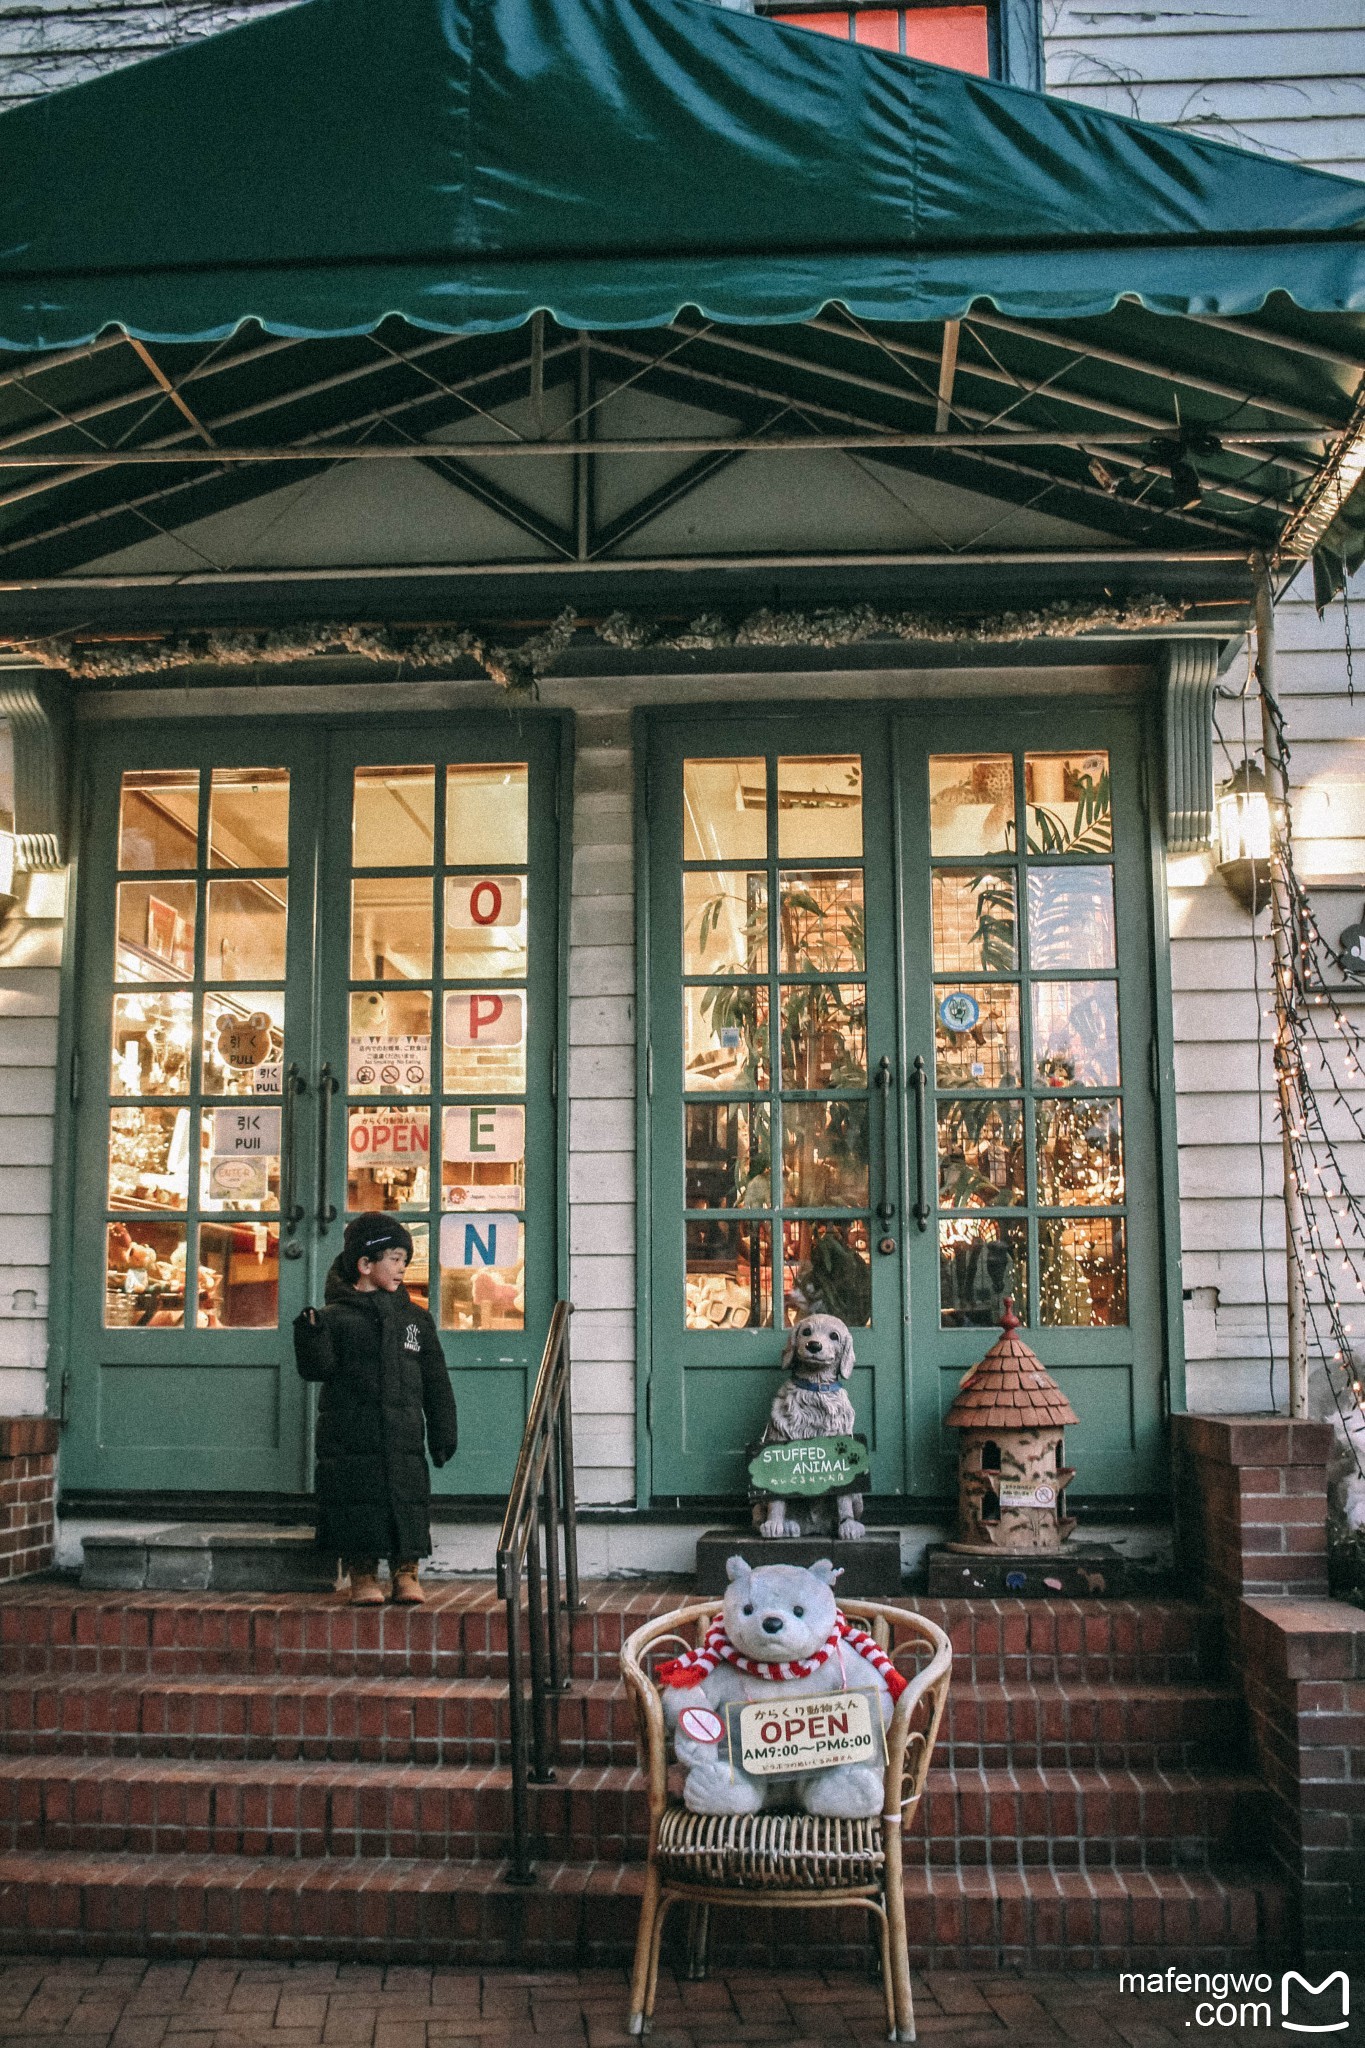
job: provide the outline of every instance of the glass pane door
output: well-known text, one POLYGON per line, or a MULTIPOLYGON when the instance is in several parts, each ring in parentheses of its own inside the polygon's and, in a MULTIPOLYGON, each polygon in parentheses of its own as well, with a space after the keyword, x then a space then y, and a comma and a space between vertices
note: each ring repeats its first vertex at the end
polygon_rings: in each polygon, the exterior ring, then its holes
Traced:
POLYGON ((923 1084, 910 1103, 922 1171, 913 1194, 911 1364, 918 1491, 948 1487, 953 1449, 935 1427, 965 1370, 987 1349, 1008 1296, 1026 1325, 1027 1340, 1063 1383, 1082 1422, 1068 1445, 1080 1491, 1141 1491, 1156 1484, 1163 1308, 1158 1249, 1154 1109, 1149 1088, 1150 940, 1136 771, 1138 738, 1134 719, 1114 712, 1057 723, 1029 713, 978 721, 903 721, 900 748, 907 912, 906 1030, 911 1059, 922 1060, 923 1084), (1131 1187, 1150 1191, 1144 1203, 1130 1202, 1131 1187))
POLYGON ((322 1269, 336 1256, 347 1218, 371 1210, 400 1215, 415 1240, 408 1287, 435 1315, 455 1379, 462 1449, 435 1481, 440 1490, 469 1496, 503 1493, 511 1477, 526 1407, 557 1291, 555 1041, 557 1034, 557 863, 555 815, 558 727, 474 729, 453 720, 438 747, 431 731, 337 736, 332 750, 321 988, 324 1065, 318 1111, 324 1122, 316 1214, 322 1269))
POLYGON ((306 1483, 301 1427, 303 1403, 288 1351, 287 1324, 306 1296, 293 1187, 299 1164, 300 1072, 308 1059, 313 780, 291 743, 195 728, 174 742, 111 735, 95 769, 94 840, 85 866, 76 1169, 76 1323, 66 1483, 153 1489, 248 1487, 294 1491, 306 1483))
POLYGON ((873 1447, 875 1487, 897 1492, 900 1482, 900 1345, 897 1243, 888 1218, 895 975, 883 748, 869 747, 858 724, 754 720, 719 732, 665 729, 652 756, 650 815, 655 841, 651 926, 654 997, 651 1008, 653 1490, 660 1495, 700 1495, 744 1491, 746 1448, 760 1433, 777 1386, 786 1332, 809 1311, 838 1315, 853 1331, 858 1362, 851 1388, 860 1427, 873 1447))

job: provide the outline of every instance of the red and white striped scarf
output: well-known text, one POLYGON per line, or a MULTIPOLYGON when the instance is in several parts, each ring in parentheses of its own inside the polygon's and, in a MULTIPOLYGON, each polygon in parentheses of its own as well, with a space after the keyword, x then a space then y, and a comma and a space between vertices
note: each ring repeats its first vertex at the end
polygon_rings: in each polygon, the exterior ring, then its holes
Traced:
POLYGON ((784 1662, 756 1660, 744 1655, 730 1642, 721 1616, 712 1625, 701 1648, 660 1666, 654 1675, 661 1686, 671 1688, 700 1686, 722 1660, 747 1675, 773 1682, 807 1678, 827 1662, 842 1641, 880 1673, 894 1702, 909 1683, 867 1632, 852 1625, 842 1613, 836 1610, 835 1626, 825 1644, 807 1658, 784 1662))

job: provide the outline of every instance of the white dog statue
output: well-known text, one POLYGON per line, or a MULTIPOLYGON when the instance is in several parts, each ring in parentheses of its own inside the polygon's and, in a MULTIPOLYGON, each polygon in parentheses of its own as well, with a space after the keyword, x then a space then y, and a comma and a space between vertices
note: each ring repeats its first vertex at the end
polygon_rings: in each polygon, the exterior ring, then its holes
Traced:
MULTIPOLYGON (((838 1318, 822 1313, 804 1316, 789 1334, 782 1367, 790 1375, 773 1400, 762 1442, 787 1442, 851 1434, 857 1426, 853 1407, 845 1386, 855 1364, 853 1341, 847 1326, 838 1318)), ((846 1541, 865 1537, 862 1495, 850 1493, 837 1496, 832 1508, 827 1500, 813 1500, 807 1509, 806 1533, 836 1534, 846 1541)), ((772 1497, 754 1506, 754 1521, 760 1535, 768 1539, 799 1538, 804 1528, 789 1512, 786 1500, 772 1497)))
POLYGON ((865 1764, 844 1764, 788 1776, 752 1776, 722 1755, 721 1719, 712 1711, 732 1701, 776 1701, 861 1689, 878 1695, 884 1728, 906 1681, 872 1639, 841 1616, 831 1589, 840 1572, 828 1559, 806 1568, 782 1565, 752 1567, 737 1555, 727 1560, 728 1585, 722 1612, 702 1646, 657 1672, 678 1763, 686 1769, 683 1799, 690 1811, 708 1814, 751 1814, 768 1807, 850 1819, 871 1817, 881 1811, 884 1773, 865 1764), (688 1729, 697 1730, 717 1729, 716 1739, 704 1741, 688 1729))

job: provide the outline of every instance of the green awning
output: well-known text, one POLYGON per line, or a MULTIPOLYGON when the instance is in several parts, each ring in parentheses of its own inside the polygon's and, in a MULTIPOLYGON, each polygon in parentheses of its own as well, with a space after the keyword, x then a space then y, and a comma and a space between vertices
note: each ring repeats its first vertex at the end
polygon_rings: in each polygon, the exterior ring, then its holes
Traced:
POLYGON ((511 329, 542 308, 570 329, 662 326, 686 306, 724 323, 806 322, 833 301, 868 321, 942 321, 986 300, 1013 317, 1065 320, 1105 313, 1125 296, 1163 314, 1248 314, 1277 291, 1316 313, 1365 308, 1365 187, 1208 141, 687 0, 307 0, 303 5, 0 116, 0 344, 45 350, 87 341, 113 322, 146 341, 216 340, 253 317, 272 333, 305 338, 367 333, 393 313, 423 328, 470 333, 511 329))

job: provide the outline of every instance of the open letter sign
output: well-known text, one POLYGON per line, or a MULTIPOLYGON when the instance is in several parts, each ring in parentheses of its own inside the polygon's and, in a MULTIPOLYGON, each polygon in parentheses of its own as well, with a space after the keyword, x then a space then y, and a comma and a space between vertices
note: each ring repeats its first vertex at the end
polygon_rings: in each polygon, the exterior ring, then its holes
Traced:
POLYGON ((520 1162, 525 1155, 525 1111, 519 1106, 471 1105, 447 1108, 444 1113, 444 1157, 447 1162, 463 1164, 481 1161, 520 1162))
POLYGON ((445 1001, 445 1043, 451 1048, 520 1046, 524 1036, 524 996, 519 992, 501 992, 488 990, 448 991, 445 1001))
POLYGON ((349 1130, 349 1150, 354 1165, 366 1160, 385 1160, 416 1156, 425 1158, 429 1151, 429 1126, 426 1113, 380 1112, 352 1115, 349 1130))
POLYGON ((482 1214, 458 1213, 442 1215, 440 1231, 440 1259, 445 1270, 509 1269, 519 1264, 521 1256, 521 1223, 516 1215, 490 1212, 482 1214))
POLYGON ((521 922, 523 885, 520 877, 512 875, 451 878, 448 884, 447 903, 447 923, 454 928, 515 927, 521 922))

